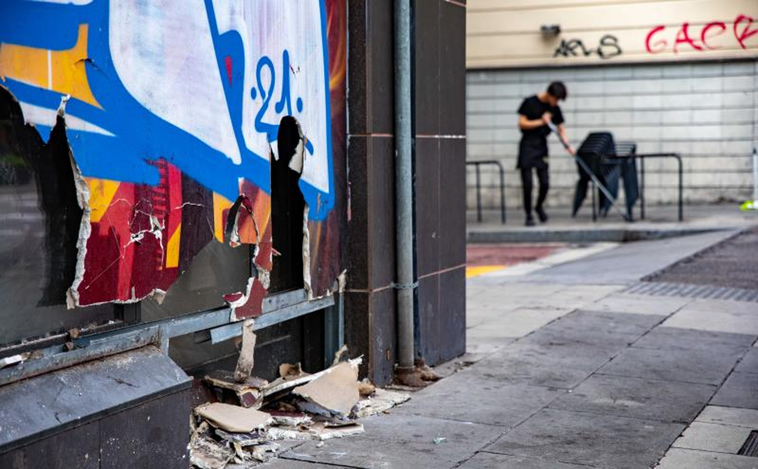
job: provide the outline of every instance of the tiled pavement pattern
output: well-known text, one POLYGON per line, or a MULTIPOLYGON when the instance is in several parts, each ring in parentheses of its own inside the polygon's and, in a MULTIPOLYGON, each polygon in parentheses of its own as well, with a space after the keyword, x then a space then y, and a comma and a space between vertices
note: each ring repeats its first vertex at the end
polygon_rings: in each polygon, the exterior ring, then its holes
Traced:
POLYGON ((318 444, 310 442, 297 446, 266 467, 304 469, 321 467, 366 468, 464 468, 574 469, 591 467, 612 469, 645 468, 727 469, 758 468, 758 458, 736 455, 752 429, 758 430, 758 310, 753 303, 639 295, 620 293, 624 285, 571 285, 546 282, 544 272, 535 283, 528 276, 496 285, 492 278, 473 279, 468 285, 468 354, 461 360, 476 363, 415 394, 412 400, 389 414, 365 419, 366 435, 318 444))

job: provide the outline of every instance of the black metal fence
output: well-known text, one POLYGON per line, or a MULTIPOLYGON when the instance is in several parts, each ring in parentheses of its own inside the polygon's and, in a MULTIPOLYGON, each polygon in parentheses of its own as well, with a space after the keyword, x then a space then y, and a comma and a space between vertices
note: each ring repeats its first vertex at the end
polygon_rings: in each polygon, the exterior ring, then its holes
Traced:
POLYGON ((506 222, 505 197, 505 171, 500 161, 494 160, 484 160, 480 161, 468 161, 466 166, 474 166, 476 177, 476 195, 477 217, 477 222, 482 222, 481 191, 481 174, 480 167, 483 165, 492 165, 497 167, 499 172, 500 203, 501 221, 504 225, 506 222))

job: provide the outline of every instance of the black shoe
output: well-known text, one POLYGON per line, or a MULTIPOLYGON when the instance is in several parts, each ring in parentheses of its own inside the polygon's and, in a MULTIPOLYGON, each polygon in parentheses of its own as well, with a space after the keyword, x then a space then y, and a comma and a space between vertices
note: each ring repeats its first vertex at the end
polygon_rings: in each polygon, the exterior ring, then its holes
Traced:
POLYGON ((536 207, 536 209, 535 210, 538 216, 539 220, 543 223, 547 222, 548 218, 548 216, 544 210, 540 207, 536 207))
POLYGON ((535 225, 534 219, 530 216, 526 217, 525 226, 530 227, 535 225))

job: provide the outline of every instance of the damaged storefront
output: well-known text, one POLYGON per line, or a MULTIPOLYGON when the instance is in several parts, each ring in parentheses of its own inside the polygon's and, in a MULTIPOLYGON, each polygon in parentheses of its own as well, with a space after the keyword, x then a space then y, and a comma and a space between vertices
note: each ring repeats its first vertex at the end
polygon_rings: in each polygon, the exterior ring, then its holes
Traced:
MULTIPOLYGON (((272 375, 280 359, 302 362, 327 355, 328 350, 306 351, 304 346, 325 348, 325 316, 331 327, 328 346, 336 347, 339 331, 342 240, 345 228, 346 11, 344 1, 306 2, 291 5, 272 2, 206 2, 191 7, 179 2, 89 2, 66 4, 42 2, 7 2, 1 7, 0 92, 2 163, 3 274, 0 278, 3 357, 2 381, 20 386, 26 380, 98 358, 151 346, 166 354, 165 373, 174 362, 190 372, 237 360, 236 340, 244 327, 260 329, 264 360, 255 369, 264 376, 272 375), (292 322, 314 311, 318 316, 292 322)), ((133 372, 152 374, 161 356, 138 354, 132 359, 145 362, 133 372)), ((52 416, 61 426, 88 410, 71 408, 52 416)), ((165 384, 180 388, 189 380, 176 378, 165 384)), ((27 425, 12 439, 23 444, 27 425)), ((323 363, 307 363, 311 369, 322 369, 323 363)), ((114 403, 102 402, 104 412, 114 403)), ((117 379, 133 383, 128 375, 117 379)))
MULTIPOLYGON (((0 467, 188 467, 221 467, 233 461, 255 463, 274 455, 281 440, 326 439, 362 432, 359 419, 390 408, 408 397, 373 387, 391 381, 397 356, 394 268, 388 262, 386 287, 369 270, 394 256, 392 179, 382 179, 392 167, 392 151, 383 162, 358 140, 376 132, 355 127, 353 119, 368 116, 366 90, 356 86, 348 101, 348 84, 386 74, 390 101, 369 111, 392 116, 391 5, 349 4, 344 0, 270 0, 166 2, 83 0, 70 2, 18 0, 0 4, 0 304, 0 467), (374 40, 364 36, 371 28, 388 38, 389 61, 353 53, 374 40)), ((415 357, 433 364, 464 352, 463 262, 457 253, 428 270, 413 245, 414 282, 400 285, 414 290, 415 357), (441 317, 443 276, 455 306, 441 317)), ((429 197, 415 198, 414 211, 434 202, 437 215, 458 206, 454 242, 463 244, 463 197, 447 207, 429 197)), ((445 234, 418 224, 413 234, 416 241, 444 242, 445 234)), ((465 138, 453 136, 461 176, 453 179, 462 195, 465 138)), ((429 176, 441 196, 441 142, 429 176)), ((456 86, 463 91, 463 66, 456 86)), ((426 137, 447 133, 437 129, 426 137)))

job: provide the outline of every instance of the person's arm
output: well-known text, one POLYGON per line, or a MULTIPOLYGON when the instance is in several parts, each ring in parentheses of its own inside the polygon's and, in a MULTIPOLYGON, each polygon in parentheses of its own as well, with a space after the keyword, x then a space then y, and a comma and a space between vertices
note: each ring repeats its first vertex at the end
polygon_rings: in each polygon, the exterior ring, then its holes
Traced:
POLYGON ((519 117, 518 125, 521 130, 530 130, 538 128, 547 125, 546 123, 553 117, 549 112, 546 112, 541 119, 530 120, 524 115, 520 113, 519 117))
POLYGON ((561 137, 561 139, 569 146, 565 149, 572 155, 576 155, 576 151, 569 143, 568 137, 567 136, 566 129, 563 123, 562 123, 558 125, 558 131, 561 137))

